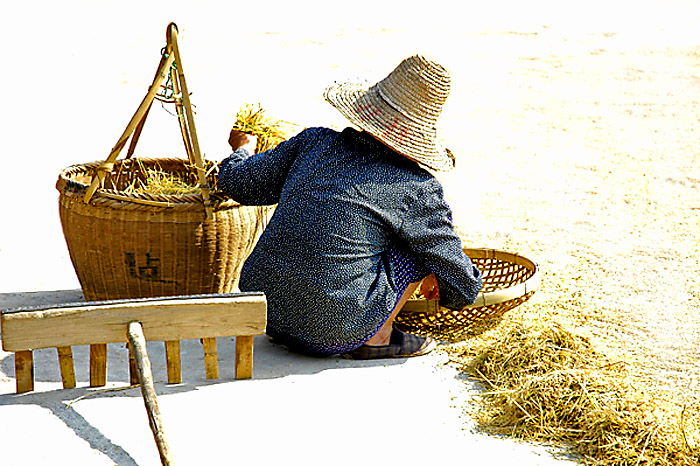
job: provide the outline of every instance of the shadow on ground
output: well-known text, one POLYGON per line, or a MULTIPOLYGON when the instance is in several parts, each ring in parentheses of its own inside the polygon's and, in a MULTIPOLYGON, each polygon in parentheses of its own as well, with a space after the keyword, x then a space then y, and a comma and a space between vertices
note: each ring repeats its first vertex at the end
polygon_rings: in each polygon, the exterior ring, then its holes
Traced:
MULTIPOLYGON (((48 410, 94 449, 101 451, 118 465, 136 465, 135 460, 122 448, 114 443, 72 407, 73 403, 87 398, 94 399, 113 397, 141 397, 139 386, 129 386, 128 361, 128 351, 125 343, 108 344, 108 362, 107 387, 89 388, 89 346, 73 346, 74 361, 77 389, 62 389, 56 348, 34 350, 35 392, 15 394, 14 359, 12 353, 0 352, 0 406, 15 405, 34 405, 48 410)), ((235 337, 217 338, 219 366, 219 379, 207 380, 205 376, 203 347, 199 340, 182 340, 181 346, 182 383, 167 385, 164 342, 153 341, 146 343, 158 395, 169 395, 196 390, 201 387, 218 384, 239 383, 234 376, 235 337)), ((406 360, 386 361, 352 361, 337 357, 317 358, 296 354, 281 346, 272 344, 266 336, 256 336, 254 347, 254 380, 276 379, 285 377, 311 375, 334 369, 349 369, 402 364, 406 360)), ((20 292, 0 294, 0 309, 5 310, 34 306, 48 306, 85 301, 80 290, 56 290, 58 291, 20 292)))

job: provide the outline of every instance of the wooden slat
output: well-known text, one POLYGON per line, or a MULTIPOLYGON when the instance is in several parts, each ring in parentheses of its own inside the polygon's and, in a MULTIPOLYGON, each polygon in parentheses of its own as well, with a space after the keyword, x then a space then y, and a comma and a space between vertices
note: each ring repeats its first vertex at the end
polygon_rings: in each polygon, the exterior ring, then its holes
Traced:
POLYGON ((206 379, 216 379, 219 377, 218 370, 218 360, 217 343, 215 338, 203 338, 202 341, 204 351, 205 369, 206 379))
POLYGON ((63 387, 65 389, 76 388, 76 382, 72 349, 69 345, 65 347, 58 347, 57 350, 59 365, 63 387))
POLYGON ((135 385, 139 383, 138 380, 137 366, 135 357, 134 352, 131 346, 127 344, 129 361, 129 373, 130 385, 135 385))
POLYGON ((107 344, 92 344, 90 347, 90 358, 89 362, 90 382, 90 387, 100 387, 106 385, 107 375, 107 344))
POLYGON ((170 384, 176 384, 181 383, 181 348, 179 340, 174 340, 172 341, 165 341, 165 351, 168 382, 170 384))
POLYGON ((239 335, 259 335, 266 331, 266 300, 263 293, 210 297, 193 297, 184 299, 132 300, 101 303, 81 303, 74 306, 39 310, 4 312, 0 316, 2 332, 2 343, 4 351, 18 351, 42 348, 106 343, 125 342, 124 328, 132 321, 138 321, 142 323, 147 340, 163 341, 239 335))
POLYGON ((21 393, 29 392, 34 390, 33 352, 30 350, 28 351, 19 351, 14 354, 15 364, 16 392, 21 393))
POLYGON ((237 336, 235 339, 235 375, 236 379, 248 379, 252 378, 253 364, 253 348, 254 338, 251 336, 237 336))
POLYGON ((408 299, 404 305, 401 309, 400 313, 426 313, 424 312, 434 313, 439 310, 439 300, 433 299, 408 299))
MULTIPOLYGON (((537 272, 524 282, 503 289, 492 291, 487 293, 481 292, 478 294, 474 304, 465 306, 464 309, 473 309, 502 303, 519 298, 535 290, 539 287, 541 278, 539 272, 537 272)), ((412 299, 407 301, 400 311, 402 313, 429 313, 436 314, 440 309, 439 304, 439 300, 423 299, 412 299)))

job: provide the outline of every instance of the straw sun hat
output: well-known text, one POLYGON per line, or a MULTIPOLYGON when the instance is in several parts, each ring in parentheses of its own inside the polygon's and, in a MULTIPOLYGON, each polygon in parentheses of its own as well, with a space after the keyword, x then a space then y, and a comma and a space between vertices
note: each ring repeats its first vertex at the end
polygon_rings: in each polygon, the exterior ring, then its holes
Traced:
POLYGON ((451 152, 438 144, 436 132, 436 123, 450 90, 450 76, 447 70, 439 64, 420 55, 415 55, 403 60, 387 77, 370 87, 365 83, 350 82, 336 83, 328 87, 324 93, 325 99, 353 123, 396 151, 430 169, 442 171, 448 171, 455 167, 455 159, 451 152))

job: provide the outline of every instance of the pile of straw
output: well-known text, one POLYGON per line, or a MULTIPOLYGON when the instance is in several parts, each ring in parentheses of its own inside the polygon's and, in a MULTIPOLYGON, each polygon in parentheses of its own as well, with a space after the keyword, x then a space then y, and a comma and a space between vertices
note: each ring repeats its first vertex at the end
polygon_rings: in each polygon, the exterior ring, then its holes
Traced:
MULTIPOLYGON (((140 194, 145 193, 157 195, 179 195, 199 193, 201 190, 199 184, 194 181, 197 177, 189 176, 185 172, 181 173, 170 172, 165 170, 157 164, 153 166, 145 166, 141 160, 137 158, 134 164, 129 165, 133 172, 129 174, 131 180, 122 191, 127 194, 140 194)), ((205 160, 204 162, 208 180, 212 188, 216 188, 216 176, 211 176, 217 169, 216 163, 205 160)), ((191 171, 194 172, 194 167, 190 167, 191 171)))
POLYGON ((486 390, 482 395, 483 409, 474 414, 481 427, 492 433, 509 435, 528 440, 567 443, 574 454, 588 464, 603 465, 697 465, 699 431, 698 408, 678 407, 653 397, 641 390, 627 372, 627 368, 622 362, 611 362, 601 355, 594 352, 588 340, 569 332, 554 322, 531 324, 511 322, 482 339, 456 352, 453 357, 460 360, 464 372, 484 383, 486 390))
POLYGON ((655 386, 635 372, 635 365, 628 363, 613 351, 593 343, 580 329, 584 327, 577 312, 586 306, 576 296, 577 277, 565 273, 560 276, 550 273, 543 282, 546 286, 535 294, 536 298, 505 315, 498 325, 483 332, 476 332, 466 341, 444 347, 462 372, 479 382, 484 389, 472 414, 484 431, 528 440, 562 445, 586 464, 605 466, 631 465, 684 466, 697 465, 700 453, 700 399, 691 393, 683 398, 655 386))

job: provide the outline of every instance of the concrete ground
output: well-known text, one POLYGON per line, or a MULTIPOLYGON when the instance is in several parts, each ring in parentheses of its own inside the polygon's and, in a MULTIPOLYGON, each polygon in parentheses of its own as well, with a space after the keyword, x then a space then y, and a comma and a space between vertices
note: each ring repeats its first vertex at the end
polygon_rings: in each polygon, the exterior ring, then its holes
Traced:
MULTIPOLYGON (((130 1, 99 3, 70 0, 63 2, 13 2, 0 17, 3 66, 0 75, 3 166, 0 173, 0 309, 80 301, 82 297, 61 231, 54 184, 62 167, 105 158, 145 94, 157 65, 167 23, 174 21, 180 26, 183 63, 195 106, 198 135, 205 156, 216 158, 227 153, 226 137, 236 110, 244 103, 261 103, 273 116, 305 126, 324 125, 342 129, 346 122, 321 98, 323 88, 335 79, 358 76, 379 80, 407 55, 424 50, 454 70, 453 92, 444 114, 445 134, 453 148, 489 152, 490 142, 508 137, 507 133, 488 133, 489 126, 499 127, 502 109, 518 103, 518 95, 503 92, 519 63, 542 55, 583 53, 619 32, 614 43, 690 40, 698 14, 685 14, 692 0, 664 4, 663 12, 642 2, 587 2, 583 11, 561 2, 469 2, 458 15, 451 2, 381 2, 361 0, 333 9, 326 1, 236 3, 211 1, 158 4, 130 1)), ((202 349, 197 341, 183 342, 183 384, 166 385, 162 343, 148 343, 167 436, 177 464, 221 464, 239 461, 298 464, 420 463, 545 465, 567 463, 545 448, 480 434, 464 410, 478 390, 451 367, 442 351, 411 360, 356 362, 336 358, 314 359, 292 354, 260 337, 255 342, 254 378, 243 381, 233 380, 233 341, 219 338, 220 380, 205 380, 202 349)), ((139 389, 108 391, 127 385, 126 348, 110 344, 108 389, 88 389, 87 347, 74 347, 78 388, 62 391, 55 350, 36 350, 36 392, 16 396, 12 354, 0 351, 0 465, 150 465, 159 463, 139 389)), ((454 202, 456 223, 482 236, 494 229, 478 211, 480 193, 499 177, 496 169, 463 183, 464 171, 445 179, 448 198, 471 202, 454 202)), ((139 156, 183 155, 175 118, 155 107, 139 144, 139 156)))
MULTIPOLYGON (((196 339, 182 342, 183 383, 175 385, 166 384, 163 343, 151 341, 148 345, 166 435, 177 464, 223 464, 235 461, 252 461, 256 464, 356 464, 372 460, 410 464, 439 461, 531 465, 567 464, 564 460, 556 460, 548 449, 480 434, 462 410, 477 390, 446 365, 446 354, 438 352, 416 359, 374 362, 348 361, 338 357, 319 359, 297 355, 270 343, 266 337, 256 337, 253 380, 233 379, 233 341, 229 338, 218 338, 220 380, 205 380, 202 346, 196 339)), ((13 355, 0 352, 0 416, 4 425, 0 439, 0 460, 3 465, 154 465, 160 463, 139 389, 111 390, 128 385, 127 367, 128 353, 123 344, 113 344, 108 347, 108 387, 88 388, 88 347, 73 347, 79 388, 62 390, 55 350, 35 350, 36 392, 14 395, 13 355)), ((77 290, 49 293, 13 293, 0 295, 2 306, 30 302, 41 303, 73 301, 81 296, 77 290)))

